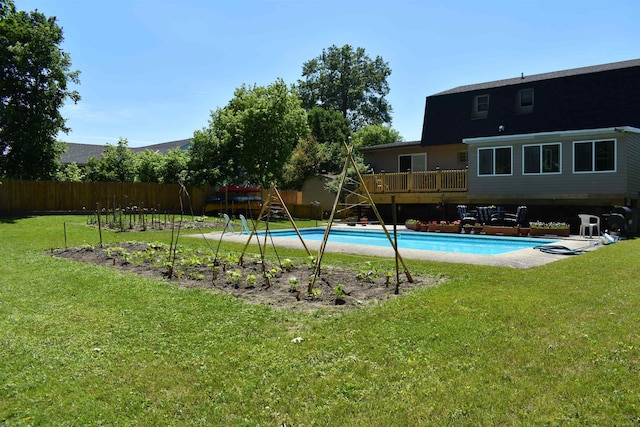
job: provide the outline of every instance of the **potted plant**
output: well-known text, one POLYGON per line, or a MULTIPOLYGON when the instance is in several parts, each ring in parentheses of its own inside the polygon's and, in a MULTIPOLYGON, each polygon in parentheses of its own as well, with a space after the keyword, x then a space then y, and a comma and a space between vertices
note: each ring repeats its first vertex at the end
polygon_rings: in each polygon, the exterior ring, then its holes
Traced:
POLYGON ((419 221, 415 219, 407 219, 405 222, 405 227, 408 229, 416 231, 418 228, 419 221))
POLYGON ((492 235, 515 236, 519 234, 519 227, 509 226, 490 225, 484 224, 481 230, 486 234, 492 235))
POLYGON ((530 223, 529 232, 531 236, 535 236, 554 235, 568 237, 570 229, 568 224, 564 222, 546 222, 536 221, 530 223))
POLYGON ((434 221, 428 224, 428 231, 437 232, 460 233, 461 229, 461 224, 459 220, 450 223, 446 221, 442 221, 438 222, 434 221))

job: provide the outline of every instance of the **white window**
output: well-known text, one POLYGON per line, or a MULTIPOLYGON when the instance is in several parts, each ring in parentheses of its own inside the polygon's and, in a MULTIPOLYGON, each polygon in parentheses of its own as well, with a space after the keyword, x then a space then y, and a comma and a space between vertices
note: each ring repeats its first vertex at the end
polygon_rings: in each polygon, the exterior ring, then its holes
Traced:
POLYGON ((478 149, 478 176, 501 175, 512 175, 512 147, 503 147, 481 148, 478 149))
POLYGON ((516 111, 519 113, 529 113, 533 111, 534 101, 534 91, 531 87, 527 89, 523 89, 518 91, 516 101, 516 111))
POLYGON ((615 172, 617 168, 616 156, 616 139, 609 140, 579 141, 573 143, 573 173, 615 172))
POLYGON ((473 103, 472 118, 485 118, 488 116, 489 104, 489 95, 480 95, 475 97, 474 98, 473 103))
POLYGON ((551 143, 549 144, 527 145, 523 146, 523 174, 548 174, 561 173, 561 143, 551 143))
POLYGON ((417 171, 426 171, 426 153, 419 153, 421 154, 416 154, 400 155, 398 158, 398 172, 417 171))

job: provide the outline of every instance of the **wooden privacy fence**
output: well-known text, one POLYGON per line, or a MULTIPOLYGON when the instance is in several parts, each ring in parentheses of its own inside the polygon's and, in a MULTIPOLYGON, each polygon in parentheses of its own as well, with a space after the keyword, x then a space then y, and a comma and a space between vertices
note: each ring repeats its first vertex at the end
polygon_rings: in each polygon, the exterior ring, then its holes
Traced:
MULTIPOLYGON (((84 210, 94 210, 99 203, 102 208, 125 207, 153 208, 165 211, 173 211, 177 212, 181 210, 180 191, 181 187, 177 184, 137 183, 97 182, 63 182, 41 181, 3 180, 0 186, 0 213, 4 214, 26 212, 80 212, 84 210)), ((187 189, 194 214, 198 215, 202 214, 205 198, 208 191, 190 185, 187 189)), ((186 213, 190 213, 191 209, 188 198, 184 197, 182 201, 186 213)))

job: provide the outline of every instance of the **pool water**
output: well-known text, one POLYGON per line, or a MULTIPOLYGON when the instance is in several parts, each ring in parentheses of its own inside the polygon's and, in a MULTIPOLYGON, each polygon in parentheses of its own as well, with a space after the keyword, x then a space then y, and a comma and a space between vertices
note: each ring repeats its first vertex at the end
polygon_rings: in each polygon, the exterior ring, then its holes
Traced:
MULTIPOLYGON (((399 231, 397 234, 398 248, 466 254, 485 255, 497 255, 529 248, 536 246, 558 242, 555 240, 520 237, 511 237, 423 232, 407 231, 399 231)), ((373 246, 392 247, 383 230, 373 230, 332 228, 329 234, 328 242, 355 244, 373 246)), ((322 241, 324 236, 325 228, 306 228, 298 230, 305 241, 322 241)), ((294 229, 270 230, 270 234, 274 237, 292 238, 299 239, 294 229)), ((392 230, 388 230, 393 239, 392 230)))

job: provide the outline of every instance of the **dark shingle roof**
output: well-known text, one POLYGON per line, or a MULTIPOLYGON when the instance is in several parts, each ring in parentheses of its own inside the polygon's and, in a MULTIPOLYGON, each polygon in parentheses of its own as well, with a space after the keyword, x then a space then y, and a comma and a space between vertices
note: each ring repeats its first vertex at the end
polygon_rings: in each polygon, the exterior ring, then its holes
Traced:
POLYGON ((513 85, 536 81, 552 79, 578 75, 585 74, 594 73, 612 70, 640 66, 640 59, 624 61, 604 64, 584 67, 538 74, 528 76, 524 75, 519 77, 468 85, 459 86, 442 92, 437 93, 433 96, 473 91, 513 85))
POLYGON ((394 149, 413 146, 417 146, 421 144, 421 141, 402 141, 398 142, 369 146, 360 148, 359 151, 366 151, 386 149, 394 149))
POLYGON ((88 159, 91 157, 98 159, 100 158, 105 147, 101 145, 74 143, 66 143, 66 151, 61 156, 60 160, 62 164, 66 164, 75 163, 79 165, 84 165, 88 163, 88 159))
MULTIPOLYGON (((62 154, 60 160, 62 164, 66 164, 75 163, 79 165, 86 165, 91 157, 98 159, 101 157, 106 145, 100 145, 76 143, 66 143, 67 147, 66 152, 62 154)), ((191 139, 184 139, 170 142, 156 144, 140 147, 130 147, 131 151, 136 152, 141 152, 146 150, 157 151, 165 155, 170 149, 180 148, 184 150, 188 148, 191 143, 191 139)))

